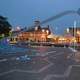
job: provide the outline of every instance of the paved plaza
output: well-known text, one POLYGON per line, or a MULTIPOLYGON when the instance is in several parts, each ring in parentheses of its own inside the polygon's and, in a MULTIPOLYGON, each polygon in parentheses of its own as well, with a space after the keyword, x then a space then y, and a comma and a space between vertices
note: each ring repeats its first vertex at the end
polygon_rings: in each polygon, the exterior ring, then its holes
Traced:
MULTIPOLYGON (((23 51, 23 53, 18 53, 20 52, 14 53, 14 52, 10 54, 0 54, 0 80, 80 80, 80 73, 79 75, 80 71, 80 66, 79 62, 76 61, 74 55, 73 57, 74 53, 70 48, 60 47, 33 47, 29 48, 25 47, 27 48, 27 52, 23 51), (31 59, 31 60, 27 62, 28 61, 17 61, 16 58, 20 56, 24 56, 22 55, 27 55, 32 58, 31 59)), ((5 50, 4 52, 6 53, 5 50)))

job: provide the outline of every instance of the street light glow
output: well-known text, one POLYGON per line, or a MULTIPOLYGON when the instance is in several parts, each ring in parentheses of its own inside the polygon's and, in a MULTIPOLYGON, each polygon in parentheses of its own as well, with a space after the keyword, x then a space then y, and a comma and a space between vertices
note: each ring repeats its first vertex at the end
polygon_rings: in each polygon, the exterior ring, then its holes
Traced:
POLYGON ((80 31, 77 31, 77 34, 80 35, 80 31))
POLYGON ((19 25, 18 27, 17 25, 16 30, 18 30, 19 32, 20 28, 19 25))
POLYGON ((67 33, 69 33, 69 28, 67 28, 67 33))
POLYGON ((42 28, 42 32, 45 32, 44 28, 43 30, 42 28))
POLYGON ((49 30, 46 30, 47 35, 49 32, 49 30))

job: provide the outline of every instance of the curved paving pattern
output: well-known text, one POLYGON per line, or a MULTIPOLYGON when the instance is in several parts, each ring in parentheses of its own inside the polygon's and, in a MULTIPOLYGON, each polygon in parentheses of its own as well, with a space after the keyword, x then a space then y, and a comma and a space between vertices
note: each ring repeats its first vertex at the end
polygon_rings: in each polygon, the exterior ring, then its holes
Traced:
MULTIPOLYGON (((35 49, 37 48, 32 48, 32 51, 29 52, 32 53, 34 50, 36 55, 34 55, 34 56, 30 62, 23 62, 17 61, 15 60, 16 56, 17 55, 13 55, 9 56, 9 55, 5 57, 6 56, 2 57, 4 56, 1 57, 0 55, 0 80, 67 80, 72 79, 68 77, 70 77, 73 66, 77 65, 79 68, 79 63, 75 62, 74 56, 73 58, 72 56, 73 52, 70 49, 66 48, 61 48, 49 47, 45 47, 43 51, 43 46, 42 48, 38 49, 40 48, 35 49)), ((27 52, 23 55, 28 54, 30 53, 27 52)), ((33 54, 29 55, 31 56, 33 54)))

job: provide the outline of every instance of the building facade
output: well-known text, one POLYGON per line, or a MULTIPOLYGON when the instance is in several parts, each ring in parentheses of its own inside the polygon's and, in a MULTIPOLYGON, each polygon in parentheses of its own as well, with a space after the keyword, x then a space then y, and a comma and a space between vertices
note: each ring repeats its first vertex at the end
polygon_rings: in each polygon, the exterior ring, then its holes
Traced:
POLYGON ((77 28, 71 27, 70 28, 69 27, 67 31, 66 29, 66 34, 72 35, 75 39, 76 42, 79 43, 80 43, 80 27, 75 27, 77 28))
POLYGON ((49 26, 41 28, 43 27, 40 26, 40 22, 39 21, 35 21, 35 26, 24 31, 23 31, 16 35, 16 40, 19 41, 27 41, 40 42, 44 42, 48 41, 48 38, 47 37, 51 32, 49 28, 49 26))

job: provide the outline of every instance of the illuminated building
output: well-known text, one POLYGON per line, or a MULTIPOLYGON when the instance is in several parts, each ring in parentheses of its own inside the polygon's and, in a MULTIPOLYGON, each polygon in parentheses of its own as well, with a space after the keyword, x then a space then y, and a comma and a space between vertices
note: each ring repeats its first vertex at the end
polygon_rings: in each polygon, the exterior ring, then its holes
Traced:
POLYGON ((66 32, 67 35, 71 35, 75 38, 74 39, 73 38, 74 42, 80 43, 80 27, 76 27, 74 28, 75 27, 71 27, 67 29, 66 32))
POLYGON ((48 41, 47 36, 51 33, 49 27, 49 26, 41 28, 43 27, 40 26, 40 22, 39 21, 35 21, 35 26, 24 31, 19 33, 19 34, 16 35, 17 42, 18 41, 31 41, 35 42, 33 41, 38 42, 44 42, 48 41))

